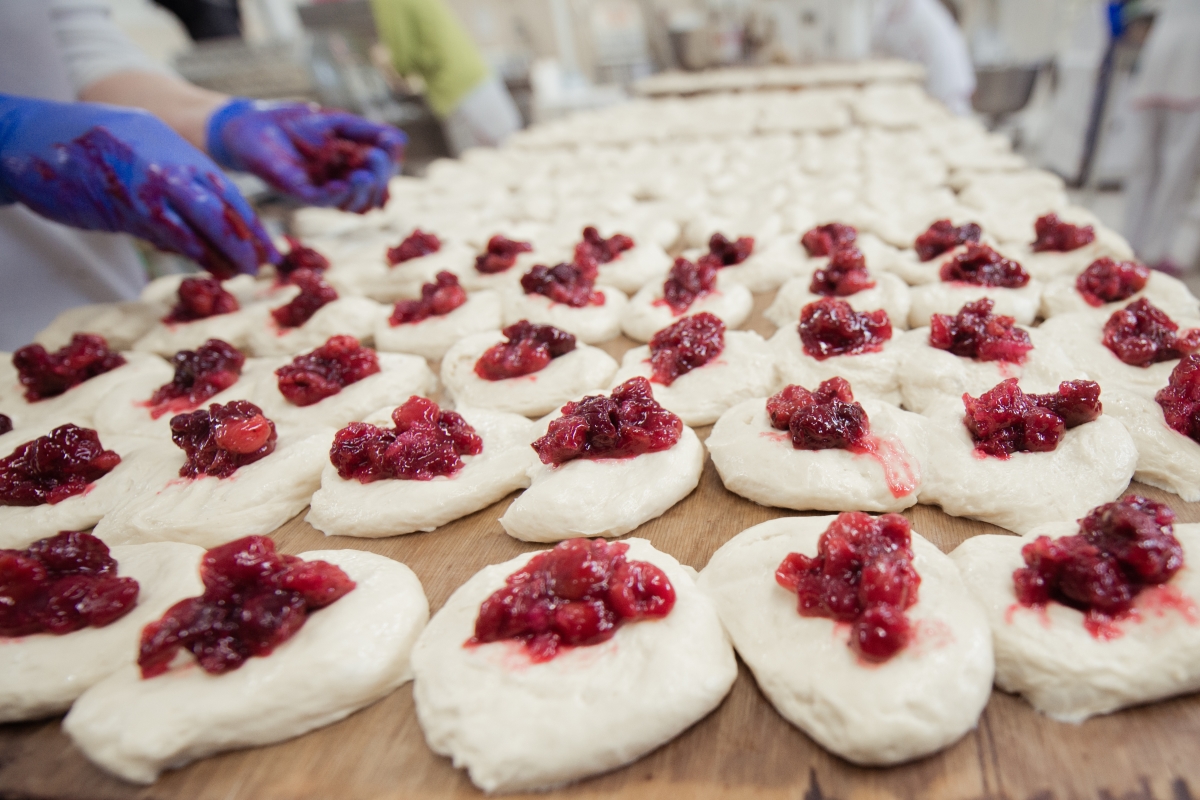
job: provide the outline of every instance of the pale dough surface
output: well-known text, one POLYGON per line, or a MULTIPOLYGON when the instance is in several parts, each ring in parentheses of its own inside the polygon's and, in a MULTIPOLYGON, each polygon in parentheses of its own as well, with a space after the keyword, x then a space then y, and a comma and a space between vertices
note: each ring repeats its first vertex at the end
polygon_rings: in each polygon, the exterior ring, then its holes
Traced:
POLYGON ((362 295, 382 303, 393 303, 401 299, 415 299, 420 297, 422 285, 435 281, 438 271, 460 273, 466 265, 473 265, 475 254, 472 248, 461 242, 443 240, 441 248, 436 252, 391 266, 386 261, 386 248, 399 244, 400 239, 365 250, 361 254, 336 261, 334 269, 327 273, 327 279, 340 293, 348 295, 362 295))
POLYGON ((1200 502, 1200 444, 1167 425, 1162 408, 1157 402, 1128 392, 1116 390, 1104 393, 1105 412, 1120 421, 1130 433, 1137 448, 1138 458, 1134 479, 1179 495, 1186 502, 1200 502))
POLYGON ((1024 287, 1012 288, 980 286, 959 282, 936 282, 913 287, 911 291, 911 307, 908 321, 911 328, 929 326, 931 317, 934 313, 956 315, 965 304, 986 297, 994 301, 993 314, 1013 317, 1019 325, 1030 325, 1036 317, 1041 303, 1042 283, 1032 278, 1024 287))
POLYGON ((1127 299, 1094 307, 1087 303, 1076 287, 1077 274, 1057 278, 1048 282, 1045 287, 1042 298, 1041 315, 1046 318, 1068 313, 1090 313, 1099 316, 1104 322, 1115 312, 1143 297, 1172 317, 1200 318, 1200 302, 1180 280, 1157 270, 1152 270, 1144 288, 1127 299))
POLYGON ((75 307, 62 312, 45 328, 35 336, 35 341, 52 351, 66 346, 74 334, 80 332, 99 334, 105 338, 110 348, 117 350, 128 350, 139 339, 158 323, 160 319, 170 309, 139 301, 127 301, 91 304, 75 307))
POLYGON ((999 248, 1004 255, 1021 263, 1034 278, 1043 281, 1049 281, 1067 275, 1074 276, 1086 269, 1091 263, 1102 257, 1109 257, 1115 260, 1129 260, 1134 258, 1133 251, 1123 237, 1105 226, 1095 226, 1095 239, 1090 243, 1074 250, 1065 252, 1053 251, 1034 252, 1031 247, 1032 237, 1028 243, 1009 244, 999 248))
MULTIPOLYGON (((907 328, 911 302, 908 286, 896 275, 880 270, 871 273, 877 285, 852 295, 836 298, 845 301, 855 310, 861 312, 883 308, 899 331, 907 328)), ((823 298, 809 291, 812 274, 792 278, 781 287, 775 299, 765 312, 765 317, 781 328, 797 325, 803 307, 823 298)))
POLYGON ((892 338, 885 342, 881 350, 854 355, 833 356, 823 360, 815 359, 805 353, 795 324, 778 329, 768 342, 774 351, 781 384, 799 384, 813 391, 821 382, 834 377, 843 377, 851 383, 856 399, 873 398, 899 405, 901 398, 898 372, 902 347, 899 339, 901 332, 894 330, 892 338))
POLYGON ((257 280, 247 275, 240 275, 222 282, 222 288, 234 295, 238 300, 240 307, 238 311, 189 322, 167 323, 160 321, 178 301, 178 288, 187 275, 170 275, 152 281, 143 289, 141 300, 154 316, 154 324, 132 343, 132 349, 169 357, 181 350, 197 348, 210 338, 218 338, 244 351, 247 346, 251 329, 259 325, 269 309, 291 300, 299 291, 296 287, 257 280))
POLYGON ((494 291, 487 290, 470 293, 465 303, 447 314, 439 316, 433 316, 415 323, 392 325, 389 321, 393 307, 385 307, 379 317, 375 327, 374 339, 377 350, 410 353, 432 360, 443 358, 449 348, 464 337, 500 327, 502 320, 502 306, 499 294, 494 291))
POLYGON ((614 287, 597 284, 594 289, 605 297, 604 305, 590 305, 579 308, 556 302, 540 294, 526 294, 519 286, 504 293, 502 297, 504 309, 504 325, 510 325, 522 320, 553 326, 572 333, 583 343, 593 344, 610 340, 620 334, 620 321, 628 300, 624 294, 614 287))
POLYGON ((322 345, 331 337, 337 335, 351 335, 368 345, 373 336, 375 323, 381 311, 380 304, 365 297, 343 296, 319 308, 308 321, 296 328, 280 328, 269 313, 262 313, 248 335, 248 346, 251 354, 261 356, 294 355, 312 350, 322 345))
POLYGON ((699 297, 680 314, 676 314, 664 300, 663 282, 653 282, 646 285, 631 298, 622 315, 621 326, 624 333, 635 341, 648 342, 655 333, 686 316, 706 312, 710 313, 722 319, 728 329, 738 328, 747 320, 753 305, 752 293, 745 286, 724 277, 724 270, 719 270, 716 289, 699 297))
POLYGON ((648 284, 662 284, 674 260, 658 245, 653 243, 639 243, 610 262, 599 265, 597 283, 613 286, 626 294, 634 294, 648 284))

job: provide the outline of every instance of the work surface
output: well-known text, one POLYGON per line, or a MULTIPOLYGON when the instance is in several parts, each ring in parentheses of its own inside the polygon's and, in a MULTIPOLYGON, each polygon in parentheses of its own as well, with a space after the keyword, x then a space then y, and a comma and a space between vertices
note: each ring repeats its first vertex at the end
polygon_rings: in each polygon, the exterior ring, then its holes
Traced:
MULTIPOLYGON (((777 714, 760 693, 745 666, 721 707, 680 736, 631 766, 537 798, 645 798, 744 797, 807 800, 862 798, 1061 800, 1189 800, 1200 797, 1200 697, 1194 696, 1125 711, 1078 725, 1059 723, 1038 714, 1021 699, 995 691, 975 730, 947 750, 911 764, 884 769, 855 767, 823 750, 777 714)), ((414 714, 411 682, 381 701, 334 725, 277 745, 216 756, 166 774, 150 788, 129 785, 92 766, 61 732, 58 718, 44 722, 0 726, 0 798, 207 800, 366 800, 370 798, 482 798, 463 773, 428 749, 414 714)), ((477 570, 536 548, 508 537, 497 521, 512 498, 432 532, 375 540, 323 536, 297 517, 273 537, 285 553, 332 548, 368 549, 408 564, 422 581, 433 613, 477 570)), ((710 460, 696 492, 633 534, 699 570, 719 546, 751 525, 794 513, 756 505, 725 490, 710 460)), ((1004 532, 984 523, 949 517, 936 508, 918 506, 906 513, 915 529, 947 552, 972 535, 1004 532)), ((1200 522, 1200 506, 1137 484, 1131 489, 1172 506, 1182 522, 1200 522)), ((768 336, 774 327, 760 316, 768 297, 759 297, 750 328, 768 336)), ((617 356, 634 343, 623 339, 604 346, 617 356)))

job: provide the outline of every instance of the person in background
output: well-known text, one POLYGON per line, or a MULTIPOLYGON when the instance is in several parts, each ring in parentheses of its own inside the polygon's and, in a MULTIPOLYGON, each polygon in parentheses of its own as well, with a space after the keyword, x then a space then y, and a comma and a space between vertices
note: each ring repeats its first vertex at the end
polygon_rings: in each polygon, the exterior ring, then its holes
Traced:
POLYGON ((938 0, 880 0, 875 4, 872 31, 872 49, 878 53, 921 63, 927 70, 926 90, 955 114, 966 115, 971 113, 971 99, 976 85, 974 69, 963 33, 945 6, 938 0))
POLYGON ((497 146, 522 126, 519 111, 501 80, 489 70, 473 41, 444 0, 370 0, 379 39, 389 48, 395 69, 401 75, 419 75, 424 80, 427 103, 442 122, 450 148, 456 154, 475 146, 497 146))
POLYGON ((177 18, 187 31, 190 38, 195 41, 235 37, 241 37, 241 20, 238 0, 153 0, 156 4, 170 11, 177 18))

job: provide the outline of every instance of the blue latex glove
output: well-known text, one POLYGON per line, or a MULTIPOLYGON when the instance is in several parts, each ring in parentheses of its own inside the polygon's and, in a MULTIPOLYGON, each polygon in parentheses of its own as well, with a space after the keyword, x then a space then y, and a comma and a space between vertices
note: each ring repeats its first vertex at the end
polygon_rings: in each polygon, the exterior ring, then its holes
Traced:
POLYGON ((310 205, 329 206, 360 213, 385 205, 388 197, 387 182, 397 172, 408 139, 402 131, 349 114, 300 103, 267 103, 237 97, 211 115, 207 131, 208 151, 218 163, 229 169, 252 172, 277 189, 310 205), (331 148, 353 149, 352 144, 364 146, 356 156, 361 163, 330 170, 322 166, 331 148))
POLYGON ((184 255, 218 277, 228 277, 241 272, 253 274, 264 261, 278 262, 280 257, 247 201, 211 160, 156 117, 139 110, 89 103, 64 103, 0 94, 0 204, 20 202, 44 217, 78 228, 129 233, 168 251, 184 255))

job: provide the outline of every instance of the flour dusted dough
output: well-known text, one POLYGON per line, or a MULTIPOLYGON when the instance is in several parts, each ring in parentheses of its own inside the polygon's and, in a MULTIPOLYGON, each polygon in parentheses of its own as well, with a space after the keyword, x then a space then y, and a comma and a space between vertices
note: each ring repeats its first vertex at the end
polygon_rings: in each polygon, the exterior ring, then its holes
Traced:
POLYGON ((411 678, 410 653, 428 618, 428 605, 419 580, 408 567, 383 556, 353 550, 325 550, 300 553, 300 559, 325 561, 341 567, 358 586, 327 608, 313 612, 299 631, 268 656, 248 659, 239 669, 220 675, 208 675, 186 653, 168 673, 143 681, 135 665, 126 666, 83 693, 62 724, 65 731, 92 762, 129 781, 149 784, 163 771, 218 752, 279 742, 337 721, 385 696, 411 678))
POLYGON ((1024 287, 1016 288, 977 286, 961 282, 936 282, 913 287, 911 291, 911 308, 908 321, 911 328, 929 326, 931 316, 936 313, 954 315, 967 303, 986 297, 994 301, 993 314, 1013 317, 1019 325, 1030 325, 1036 317, 1041 304, 1042 284, 1032 278, 1024 287))
POLYGON ((728 329, 738 328, 747 320, 753 305, 753 297, 746 287, 725 277, 722 270, 718 272, 716 290, 699 297, 679 315, 664 301, 663 282, 654 282, 646 285, 631 298, 622 315, 621 326, 624 333, 634 340, 645 342, 650 340, 656 332, 672 324, 685 316, 708 312, 722 319, 728 329))
POLYGON ((676 603, 667 617, 624 624, 609 642, 567 650, 546 663, 532 664, 516 642, 499 642, 466 648, 483 600, 504 586, 505 578, 525 565, 537 553, 528 553, 504 563, 486 567, 457 590, 432 620, 413 650, 416 713, 431 749, 467 769, 474 784, 491 793, 550 788, 613 769, 637 759, 676 736, 714 709, 731 688, 737 671, 731 647, 709 599, 698 590, 688 569, 641 538, 630 538, 628 558, 653 563, 665 572, 676 592, 676 603))
POLYGON ((479 291, 471 293, 465 303, 447 314, 439 316, 433 316, 415 323, 391 324, 389 320, 392 312, 392 307, 385 307, 375 326, 374 339, 377 350, 410 353, 432 360, 442 359, 449 348, 464 337, 500 327, 502 319, 502 306, 499 294, 494 291, 479 291))
POLYGON ((527 294, 518 287, 505 292, 502 297, 504 308, 504 325, 510 325, 522 320, 553 326, 572 333, 583 343, 592 344, 607 341, 620 335, 620 321, 628 300, 623 293, 613 287, 596 284, 595 291, 602 293, 606 301, 601 305, 590 305, 578 308, 555 302, 540 294, 527 294))
POLYGON ((1094 307, 1087 303, 1076 287, 1078 275, 1074 274, 1060 277, 1048 282, 1043 292, 1041 315, 1046 318, 1069 313, 1091 313, 1106 321, 1113 313, 1143 297, 1172 317, 1200 318, 1200 303, 1183 282, 1160 271, 1152 270, 1144 288, 1125 300, 1094 307))
MULTIPOLYGON (((248 346, 251 353, 258 356, 294 355, 312 350, 322 345, 331 337, 337 335, 349 335, 369 344, 374 332, 375 323, 382 311, 381 305, 365 297, 343 296, 319 308, 308 321, 295 328, 280 328, 270 313, 264 310, 259 316, 248 337, 248 346)), ((276 309, 284 304, 271 306, 276 309)))
POLYGON ((1104 412, 1120 421, 1130 433, 1139 452, 1134 480, 1178 494, 1186 502, 1200 502, 1200 444, 1167 425, 1162 408, 1157 402, 1128 392, 1116 390, 1104 392, 1104 412))
MULTIPOLYGON (((871 275, 876 282, 875 286, 852 295, 836 298, 845 301, 856 311, 863 312, 882 308, 886 311, 895 328, 902 331, 907 328, 911 302, 907 285, 895 274, 874 270, 871 275)), ((765 312, 767 318, 780 328, 793 327, 798 323, 803 307, 823 298, 809 291, 812 274, 792 278, 781 287, 775 299, 765 312)))
POLYGON ((822 382, 833 377, 843 377, 851 383, 856 399, 872 398, 899 405, 901 401, 898 372, 902 347, 899 338, 900 332, 894 330, 893 335, 879 351, 852 355, 832 356, 822 361, 805 354, 796 325, 790 325, 779 329, 768 342, 774 351, 781 384, 798 384, 813 390, 822 382))

